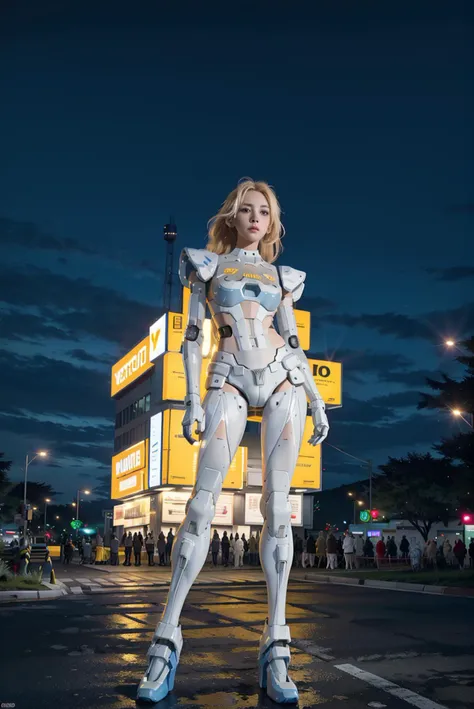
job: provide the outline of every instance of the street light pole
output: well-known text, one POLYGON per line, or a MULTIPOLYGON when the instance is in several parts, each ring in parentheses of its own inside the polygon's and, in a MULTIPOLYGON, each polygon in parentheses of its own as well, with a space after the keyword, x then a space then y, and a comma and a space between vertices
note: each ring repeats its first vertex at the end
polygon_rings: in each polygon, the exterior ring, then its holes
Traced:
POLYGON ((46 528, 47 510, 47 506, 50 501, 47 497, 45 500, 44 520, 44 535, 46 535, 46 528))
MULTIPOLYGON (((76 520, 79 520, 79 513, 80 497, 80 493, 82 492, 87 495, 91 494, 90 493, 90 490, 77 490, 76 503, 76 520)), ((76 536, 80 535, 79 534, 79 527, 76 531, 76 536)))
POLYGON ((372 484, 373 468, 373 464, 371 459, 368 459, 367 461, 369 476, 369 509, 372 510, 372 484))
POLYGON ((27 486, 28 470, 29 464, 33 462, 37 457, 47 457, 47 451, 40 451, 31 459, 29 459, 29 453, 26 454, 25 463, 24 487, 23 496, 23 513, 24 517, 23 522, 23 539, 26 541, 28 518, 26 509, 27 493, 27 486))
POLYGON ((27 527, 28 519, 26 508, 27 492, 27 480, 29 460, 29 453, 26 454, 25 465, 24 485, 23 506, 23 540, 26 542, 27 527))

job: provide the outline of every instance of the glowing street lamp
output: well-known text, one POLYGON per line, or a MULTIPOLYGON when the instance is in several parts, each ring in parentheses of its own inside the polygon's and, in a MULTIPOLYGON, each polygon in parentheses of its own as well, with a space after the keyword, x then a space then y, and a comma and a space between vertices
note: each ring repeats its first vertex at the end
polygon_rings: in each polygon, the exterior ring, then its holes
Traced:
POLYGON ((454 416, 462 419, 466 424, 472 428, 474 428, 472 418, 473 420, 473 415, 469 413, 464 414, 470 418, 466 419, 463 414, 464 412, 457 408, 451 410, 451 412, 454 416))
POLYGON ((39 450, 30 460, 28 453, 26 454, 25 465, 24 487, 23 504, 23 512, 24 516, 23 525, 23 538, 26 542, 27 527, 28 519, 26 508, 27 492, 27 485, 28 467, 35 459, 39 457, 43 458, 47 457, 48 453, 44 450, 39 450))

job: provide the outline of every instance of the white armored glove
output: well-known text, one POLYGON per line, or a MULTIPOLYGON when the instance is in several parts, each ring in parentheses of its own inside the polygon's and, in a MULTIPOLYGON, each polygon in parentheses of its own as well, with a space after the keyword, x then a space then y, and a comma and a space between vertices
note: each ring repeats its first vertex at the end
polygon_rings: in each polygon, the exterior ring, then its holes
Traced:
POLYGON ((196 432, 198 435, 203 433, 205 429, 205 413, 201 405, 200 396, 197 394, 191 394, 185 398, 184 403, 186 408, 182 423, 183 430, 183 434, 189 443, 193 444, 198 441, 193 436, 194 423, 197 423, 196 432))
POLYGON ((312 413, 312 417, 314 428, 313 434, 307 442, 314 446, 321 444, 327 436, 329 431, 329 425, 325 410, 324 402, 321 400, 316 400, 309 405, 312 413))

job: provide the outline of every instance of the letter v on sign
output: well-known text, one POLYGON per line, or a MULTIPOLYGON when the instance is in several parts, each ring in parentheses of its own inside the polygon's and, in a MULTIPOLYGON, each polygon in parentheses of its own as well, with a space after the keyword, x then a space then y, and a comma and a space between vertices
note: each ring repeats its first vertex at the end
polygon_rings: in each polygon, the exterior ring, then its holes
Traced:
POLYGON ((149 328, 149 356, 150 362, 152 361, 164 353, 166 349, 166 326, 168 314, 166 313, 149 328))
POLYGON ((157 347, 161 331, 159 328, 156 332, 150 333, 152 349, 154 351, 157 347))

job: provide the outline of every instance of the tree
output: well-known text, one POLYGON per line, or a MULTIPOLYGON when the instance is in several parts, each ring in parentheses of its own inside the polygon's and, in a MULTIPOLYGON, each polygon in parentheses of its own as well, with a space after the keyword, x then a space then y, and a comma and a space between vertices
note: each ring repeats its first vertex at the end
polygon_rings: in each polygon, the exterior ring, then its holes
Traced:
POLYGON ((4 453, 0 452, 0 521, 4 522, 9 521, 12 516, 12 510, 8 498, 8 492, 11 485, 8 475, 12 462, 4 460, 4 453))
POLYGON ((428 378, 426 380, 429 387, 433 390, 440 392, 436 395, 423 393, 418 408, 428 408, 444 410, 458 408, 464 411, 472 414, 474 407, 474 336, 460 343, 460 350, 464 349, 465 353, 457 356, 456 360, 467 368, 467 370, 462 380, 458 381, 451 378, 444 374, 442 376, 442 382, 428 378))
POLYGON ((433 524, 440 521, 446 524, 453 517, 457 506, 459 493, 456 484, 456 470, 451 461, 445 458, 434 458, 430 453, 424 454, 410 453, 404 458, 390 458, 388 463, 379 467, 383 474, 374 481, 374 500, 377 508, 385 512, 386 517, 406 519, 419 531, 425 541, 427 541, 433 524))
MULTIPOLYGON (((450 411, 457 409, 470 417, 470 424, 473 424, 474 402, 474 335, 468 339, 459 344, 466 352, 456 358, 458 362, 466 367, 466 371, 462 380, 458 381, 442 374, 442 381, 427 379, 428 386, 438 394, 422 394, 418 409, 426 408, 450 411)), ((457 465, 458 486, 460 490, 460 498, 459 502, 461 506, 472 506, 472 482, 474 475, 474 432, 472 428, 468 429, 468 424, 462 423, 465 429, 448 439, 443 439, 441 443, 434 446, 437 452, 457 465)))
POLYGON ((9 484, 8 473, 11 467, 12 462, 4 460, 4 453, 0 451, 0 494, 2 494, 4 490, 9 484))
MULTIPOLYGON (((45 483, 27 482, 27 502, 32 505, 43 505, 45 498, 52 498, 58 494, 49 484, 45 483)), ((24 487, 23 482, 15 485, 9 490, 9 497, 18 500, 18 504, 23 501, 24 487)))

